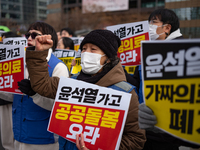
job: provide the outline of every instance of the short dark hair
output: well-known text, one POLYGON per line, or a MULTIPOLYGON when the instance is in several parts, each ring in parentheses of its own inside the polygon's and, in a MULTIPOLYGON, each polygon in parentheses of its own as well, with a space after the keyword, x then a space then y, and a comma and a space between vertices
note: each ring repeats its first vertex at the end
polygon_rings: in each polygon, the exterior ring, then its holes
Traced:
POLYGON ((64 48, 65 48, 69 47, 69 49, 74 50, 74 44, 73 40, 67 37, 62 37, 64 48))
POLYGON ((5 36, 5 38, 16 37, 21 37, 14 32, 5 32, 1 34, 2 37, 5 36))
POLYGON ((171 29, 170 33, 174 32, 175 31, 179 28, 179 19, 175 13, 174 11, 167 9, 158 9, 156 10, 150 14, 149 18, 148 20, 150 21, 156 19, 156 16, 161 22, 162 20, 163 24, 169 24, 171 25, 171 29))
POLYGON ((36 23, 32 23, 29 27, 27 32, 30 30, 36 30, 40 31, 43 35, 48 34, 49 34, 53 37, 51 39, 53 40, 53 44, 52 48, 54 52, 57 46, 58 40, 58 38, 56 32, 52 26, 46 23, 42 22, 34 22, 36 23))
POLYGON ((69 28, 62 28, 60 32, 61 35, 62 31, 66 31, 70 34, 69 35, 75 36, 74 35, 73 31, 69 28))

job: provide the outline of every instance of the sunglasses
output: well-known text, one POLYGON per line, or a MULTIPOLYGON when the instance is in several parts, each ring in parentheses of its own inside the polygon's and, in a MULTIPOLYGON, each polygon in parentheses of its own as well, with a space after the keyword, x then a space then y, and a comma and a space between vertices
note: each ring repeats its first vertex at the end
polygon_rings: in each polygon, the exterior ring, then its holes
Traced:
POLYGON ((33 39, 37 38, 35 37, 39 35, 41 36, 42 35, 35 32, 29 33, 29 32, 25 34, 26 39, 28 39, 30 36, 31 34, 31 38, 33 39))

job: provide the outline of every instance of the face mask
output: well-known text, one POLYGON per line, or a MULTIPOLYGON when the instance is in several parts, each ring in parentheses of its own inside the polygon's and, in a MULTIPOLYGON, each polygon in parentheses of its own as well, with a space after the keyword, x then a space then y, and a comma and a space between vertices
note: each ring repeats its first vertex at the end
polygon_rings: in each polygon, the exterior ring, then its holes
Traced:
POLYGON ((82 71, 86 74, 94 74, 98 72, 98 71, 104 66, 100 64, 101 56, 102 58, 105 54, 103 55, 94 53, 84 52, 85 53, 81 53, 81 63, 82 71))
POLYGON ((166 25, 159 26, 150 24, 149 25, 149 32, 151 40, 155 40, 161 35, 165 33, 166 32, 160 33, 162 34, 157 34, 156 31, 158 27, 161 27, 166 25))

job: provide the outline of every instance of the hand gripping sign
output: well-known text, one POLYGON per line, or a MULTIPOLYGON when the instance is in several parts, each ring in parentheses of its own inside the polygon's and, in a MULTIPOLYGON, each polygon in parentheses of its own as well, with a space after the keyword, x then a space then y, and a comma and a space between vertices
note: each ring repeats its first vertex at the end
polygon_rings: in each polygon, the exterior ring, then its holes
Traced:
POLYGON ((156 126, 165 131, 171 134, 176 137, 180 138, 186 141, 200 145, 200 43, 200 39, 196 40, 184 40, 162 41, 142 42, 142 46, 141 53, 142 63, 143 95, 146 105, 150 107, 153 111, 157 118, 158 124, 157 122, 156 126))
POLYGON ((4 45, 2 44, 0 48, 0 91, 3 91, 12 93, 21 94, 21 92, 18 88, 18 86, 17 82, 22 80, 23 78, 24 80, 24 46, 20 45, 11 45, 13 46, 8 45, 4 45))
POLYGON ((90 149, 99 149, 106 150, 108 149, 113 150, 117 150, 119 147, 129 107, 130 100, 131 98, 131 94, 111 89, 111 88, 102 87, 92 84, 81 81, 63 77, 61 76, 58 88, 54 106, 52 111, 50 120, 48 130, 57 134, 61 136, 70 141, 75 142, 76 134, 83 133, 86 146, 90 149))

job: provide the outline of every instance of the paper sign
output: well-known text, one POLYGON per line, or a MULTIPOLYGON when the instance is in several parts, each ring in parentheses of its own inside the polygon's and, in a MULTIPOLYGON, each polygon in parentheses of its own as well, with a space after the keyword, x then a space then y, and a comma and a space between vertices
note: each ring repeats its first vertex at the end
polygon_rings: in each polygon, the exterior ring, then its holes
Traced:
POLYGON ((28 46, 27 42, 28 43, 26 38, 24 37, 14 37, 12 38, 7 38, 3 39, 3 44, 6 45, 24 45, 26 47, 28 46))
POLYGON ((72 61, 75 57, 75 55, 76 51, 74 50, 59 49, 57 49, 53 52, 52 52, 55 56, 64 62, 68 68, 69 71, 71 71, 71 67, 72 61))
POLYGON ((141 65, 140 54, 141 41, 148 40, 149 40, 149 28, 148 21, 141 21, 143 22, 139 22, 123 24, 111 26, 106 27, 106 29, 111 31, 121 39, 121 45, 118 50, 117 54, 120 59, 122 65, 125 66, 132 66, 141 65))
POLYGON ((200 43, 200 39, 196 40, 178 40, 168 41, 142 42, 142 47, 141 51, 142 55, 142 63, 143 95, 146 105, 152 109, 157 118, 158 124, 157 122, 156 126, 165 131, 176 137, 180 138, 186 141, 200 145, 200 43))
POLYGON ((129 107, 130 100, 131 98, 131 94, 111 89, 112 88, 101 87, 96 85, 73 79, 62 77, 61 76, 58 88, 54 106, 52 111, 49 125, 48 130, 57 134, 75 143, 76 135, 82 133, 84 134, 85 145, 90 149, 113 150, 118 150, 120 143, 129 107))
POLYGON ((71 37, 72 41, 73 39, 74 45, 74 50, 78 51, 79 49, 79 47, 81 43, 84 38, 85 37, 71 37))
POLYGON ((20 90, 19 91, 17 82, 22 80, 23 78, 24 80, 24 46, 20 45, 12 45, 14 46, 6 45, 1 45, 0 50, 0 91, 10 92, 11 93, 22 94, 20 90))

